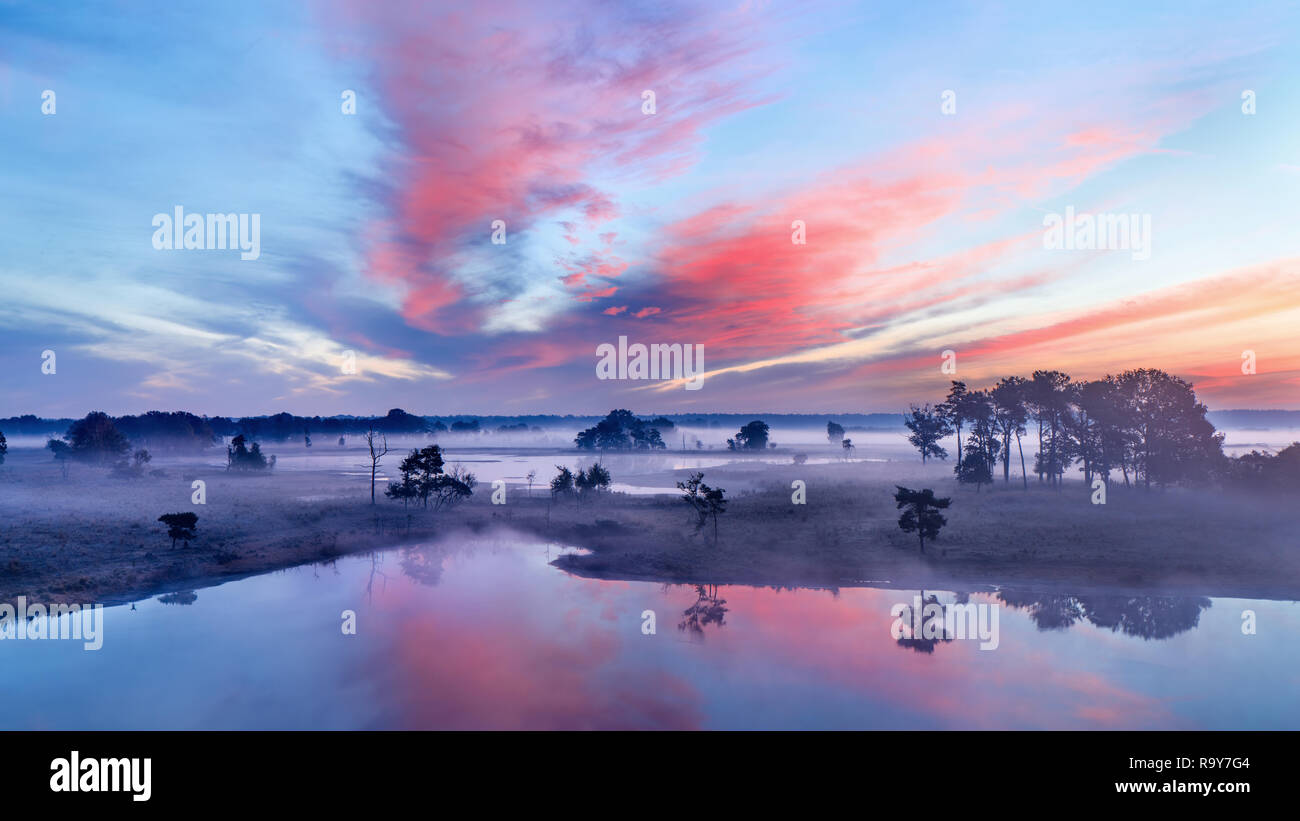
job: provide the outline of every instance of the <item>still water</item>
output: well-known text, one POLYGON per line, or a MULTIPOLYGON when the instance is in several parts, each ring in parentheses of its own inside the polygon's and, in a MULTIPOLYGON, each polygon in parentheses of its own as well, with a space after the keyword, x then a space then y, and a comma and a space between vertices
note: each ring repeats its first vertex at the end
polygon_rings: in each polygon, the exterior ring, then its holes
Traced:
POLYGON ((832 590, 685 586, 588 580, 567 575, 548 564, 562 549, 504 532, 470 541, 399 549, 253 577, 181 595, 105 609, 103 649, 91 653, 74 641, 0 641, 0 728, 130 729, 338 728, 1300 728, 1300 607, 1298 603, 1181 597, 1045 596, 1019 591, 923 591, 943 604, 959 596, 998 608, 1000 639, 997 650, 980 650, 978 641, 900 642, 891 635, 891 606, 912 601, 921 591, 863 587, 832 590), (355 610, 357 635, 343 635, 341 613, 355 610), (1242 635, 1244 610, 1256 613, 1257 635, 1242 635), (644 634, 645 610, 655 614, 655 634, 644 634))

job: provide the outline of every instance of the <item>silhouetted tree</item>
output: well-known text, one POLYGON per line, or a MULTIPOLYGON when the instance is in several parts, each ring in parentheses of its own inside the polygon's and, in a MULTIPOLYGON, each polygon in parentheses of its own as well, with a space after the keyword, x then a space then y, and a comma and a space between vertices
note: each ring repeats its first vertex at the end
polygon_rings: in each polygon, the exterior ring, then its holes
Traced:
POLYGON ((456 486, 467 484, 462 480, 444 476, 444 461, 440 446, 431 445, 421 449, 413 449, 399 466, 400 479, 397 483, 390 482, 385 494, 406 504, 415 499, 419 499, 424 507, 428 507, 431 496, 435 498, 435 509, 469 495, 468 488, 456 486))
POLYGON ((1067 374, 1053 370, 1040 370, 1034 372, 1027 388, 1028 406, 1032 411, 1038 425, 1039 450, 1036 456, 1036 472, 1041 480, 1057 485, 1072 460, 1070 445, 1065 426, 1071 399, 1070 379, 1067 374))
POLYGON ((376 431, 371 427, 365 435, 369 453, 370 463, 370 484, 372 505, 375 505, 375 490, 377 470, 383 456, 389 453, 385 434, 380 434, 379 445, 376 444, 376 431))
POLYGON ((768 444, 769 426, 760 420, 754 420, 740 428, 735 438, 727 440, 729 450, 765 450, 768 444))
POLYGON ((948 520, 938 511, 950 506, 951 498, 936 498, 933 489, 915 490, 897 486, 894 496, 898 509, 905 510, 898 522, 900 529, 906 532, 917 532, 921 551, 919 552, 924 553, 925 538, 935 539, 948 520))
POLYGON ((130 443, 117 429, 112 420, 106 413, 96 411, 73 423, 69 428, 65 437, 69 443, 72 457, 81 460, 96 462, 113 462, 129 451, 130 443))
POLYGON ((676 482, 677 488, 684 491, 683 500, 689 504, 697 515, 696 532, 700 530, 711 516, 714 526, 715 546, 717 542, 717 517, 726 509, 725 491, 720 488, 712 488, 703 482, 703 473, 695 472, 686 482, 676 482))
POLYGON ((564 493, 573 493, 575 489, 575 478, 573 473, 567 466, 556 466, 558 473, 550 482, 550 489, 552 500, 558 495, 564 493))
POLYGON ((452 507, 470 497, 477 482, 476 476, 458 463, 453 465, 451 470, 445 474, 434 478, 432 497, 435 510, 452 507))
POLYGON ((963 455, 963 447, 962 438, 963 426, 967 418, 966 413, 966 404, 967 389, 964 382, 953 380, 946 400, 935 407, 939 417, 943 419, 955 433, 957 438, 957 468, 960 472, 963 455))
POLYGON ((8 448, 6 439, 2 431, 0 433, 0 464, 4 463, 8 448))
POLYGON ((832 421, 827 421, 827 437, 829 442, 833 445, 837 445, 843 440, 845 431, 842 426, 832 421))
POLYGON ((1134 441, 1136 466, 1147 488, 1154 482, 1162 486, 1183 481, 1202 481, 1224 467, 1222 448, 1223 434, 1217 433, 1206 417, 1207 408, 1197 401, 1191 384, 1156 369, 1138 369, 1124 372, 1116 378, 1115 385, 1134 441))
POLYGON ((190 540, 196 537, 197 514, 190 512, 166 514, 161 516, 156 520, 168 526, 167 534, 172 540, 172 547, 175 548, 177 540, 183 540, 187 547, 190 540))
POLYGON ((609 489, 611 482, 611 474, 600 462, 592 465, 585 471, 580 470, 574 477, 575 488, 583 495, 609 489))
POLYGON ((977 492, 983 483, 992 484, 993 476, 992 471, 996 463, 997 455, 1001 448, 997 439, 992 402, 988 393, 984 391, 971 391, 966 393, 962 401, 964 418, 969 430, 969 434, 965 443, 963 458, 955 470, 959 482, 976 484, 977 492))
POLYGON ((924 464, 931 456, 946 460, 947 451, 938 443, 952 432, 948 422, 942 414, 932 410, 928 404, 921 408, 911 405, 910 416, 904 416, 904 424, 911 432, 908 437, 909 441, 920 453, 924 464))
POLYGON ((1011 438, 1014 435, 1019 453, 1022 470, 1022 486, 1027 490, 1027 479, 1023 451, 1020 438, 1026 431, 1025 425, 1028 418, 1028 411, 1026 405, 1026 380, 1020 377, 1008 377, 1002 379, 990 392, 994 426, 1002 438, 1001 458, 1004 472, 1004 483, 1009 483, 1010 448, 1011 438))

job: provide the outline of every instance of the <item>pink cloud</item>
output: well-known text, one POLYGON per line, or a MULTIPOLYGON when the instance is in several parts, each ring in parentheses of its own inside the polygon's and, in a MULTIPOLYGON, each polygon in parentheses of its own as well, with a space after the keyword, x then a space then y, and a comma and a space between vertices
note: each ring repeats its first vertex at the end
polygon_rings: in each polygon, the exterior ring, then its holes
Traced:
POLYGON ((362 46, 381 98, 375 103, 393 123, 401 151, 388 162, 393 191, 385 200, 388 215, 368 233, 366 273, 378 280, 408 286, 401 313, 412 325, 438 331, 449 308, 474 295, 472 280, 457 277, 446 261, 469 245, 486 242, 493 219, 505 220, 510 237, 518 237, 546 213, 575 213, 591 228, 617 218, 621 211, 613 193, 591 182, 602 174, 662 176, 682 171, 694 162, 705 129, 723 117, 760 103, 747 90, 749 80, 763 69, 743 60, 753 49, 753 23, 724 9, 681 9, 665 16, 619 15, 615 7, 585 2, 568 2, 564 11, 520 2, 478 3, 474 14, 413 3, 372 4, 345 0, 338 9, 340 48, 362 46), (654 88, 663 105, 652 117, 641 113, 641 93, 654 88), (556 20, 582 21, 561 26, 556 20))

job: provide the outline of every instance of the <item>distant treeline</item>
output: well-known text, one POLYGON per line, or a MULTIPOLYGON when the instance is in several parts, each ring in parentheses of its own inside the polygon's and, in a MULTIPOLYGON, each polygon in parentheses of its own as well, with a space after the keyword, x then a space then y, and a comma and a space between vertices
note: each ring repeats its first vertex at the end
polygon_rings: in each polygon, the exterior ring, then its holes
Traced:
MULTIPOLYGON (((899 428, 897 413, 854 413, 780 414, 747 412, 738 413, 650 414, 656 420, 667 420, 672 426, 729 430, 760 416, 777 428, 805 427, 822 428, 828 416, 838 419, 850 431, 872 430, 895 431, 899 428)), ((414 415, 395 408, 399 419, 408 417, 424 421, 431 431, 466 429, 489 431, 512 431, 585 428, 597 424, 606 417, 600 415, 548 414, 500 415, 414 415)), ((282 438, 301 435, 303 425, 310 426, 312 431, 350 433, 363 432, 372 421, 390 418, 394 412, 390 411, 388 416, 378 417, 347 415, 305 417, 286 413, 248 417, 196 416, 208 421, 218 435, 232 436, 242 431, 241 424, 262 424, 265 428, 291 431, 282 438)), ((9 418, 0 418, 0 430, 19 435, 45 435, 64 432, 76 420, 72 418, 44 418, 28 414, 9 418)), ((154 416, 159 414, 195 416, 182 412, 169 413, 153 411, 137 416, 112 417, 116 421, 154 416)), ((1259 413, 1296 413, 1294 425, 1300 428, 1300 412, 1277 412, 1263 411, 1259 413)))
MULTIPOLYGON (((333 437, 360 434, 369 429, 392 434, 451 433, 535 433, 557 430, 588 429, 609 419, 598 415, 417 415, 395 408, 383 416, 300 416, 287 413, 244 417, 202 416, 182 411, 168 412, 157 411, 111 418, 118 429, 133 442, 160 451, 209 447, 241 434, 251 440, 282 441, 312 435, 333 437)), ((898 413, 790 414, 757 413, 775 429, 823 427, 829 415, 847 432, 891 432, 900 430, 898 413)), ((1300 410, 1224 410, 1207 412, 1204 417, 1216 427, 1246 429, 1289 428, 1300 429, 1300 410)), ((731 431, 757 418, 754 413, 695 413, 687 414, 652 414, 650 426, 667 435, 674 427, 731 431)), ((0 430, 10 436, 64 437, 76 418, 44 418, 28 414, 0 419, 0 430)))
MULTIPOLYGON (((446 424, 410 414, 400 409, 394 409, 380 417, 303 417, 285 413, 268 416, 235 418, 198 416, 184 411, 151 411, 144 414, 102 418, 111 422, 112 429, 136 447, 146 447, 156 452, 201 450, 218 445, 226 438, 242 436, 249 440, 281 441, 315 434, 328 435, 360 434, 370 430, 390 434, 434 433, 449 430, 446 424)), ((85 420, 63 419, 42 419, 30 415, 0 420, 0 430, 11 434, 70 437, 76 426, 85 420)))

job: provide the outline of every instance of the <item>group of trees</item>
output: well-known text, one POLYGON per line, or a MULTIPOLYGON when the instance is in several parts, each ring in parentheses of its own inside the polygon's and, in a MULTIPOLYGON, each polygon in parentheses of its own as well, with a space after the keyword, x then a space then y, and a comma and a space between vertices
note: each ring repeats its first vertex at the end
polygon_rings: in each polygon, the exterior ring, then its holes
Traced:
POLYGON ((740 428, 735 437, 727 439, 728 449, 733 451, 742 450, 764 450, 768 448, 770 427, 762 420, 754 420, 740 428))
POLYGON ((602 420, 594 426, 581 431, 575 439, 576 447, 585 450, 639 450, 662 449, 666 447, 659 429, 651 422, 639 419, 630 411, 623 409, 617 409, 612 411, 602 420))
POLYGON ((1222 434, 1216 433, 1190 383, 1157 369, 1138 369, 1092 381, 1073 381, 1061 371, 1035 371, 1030 378, 1006 377, 985 390, 969 390, 964 382, 954 381, 946 400, 933 408, 913 406, 904 420, 911 441, 924 460, 948 457, 940 441, 956 433, 958 454, 954 472, 962 483, 990 484, 1000 463, 1005 483, 1010 481, 1011 462, 1020 461, 1023 486, 1028 486, 1022 437, 1036 437, 1037 447, 1032 466, 1040 484, 1059 485, 1067 470, 1078 463, 1086 481, 1120 472, 1126 485, 1141 483, 1145 487, 1208 481, 1226 469, 1222 434))
POLYGON ((103 466, 111 466, 114 477, 123 478, 135 478, 143 475, 146 467, 152 459, 150 451, 144 448, 137 448, 132 452, 131 442, 117 427, 114 420, 105 413, 97 411, 71 423, 63 439, 49 439, 46 445, 59 465, 66 479, 70 461, 78 461, 103 466))
POLYGON ((1300 490, 1300 443, 1295 443, 1273 454, 1253 450, 1229 462, 1229 478, 1235 482, 1253 488, 1285 490, 1300 490))
POLYGON ((572 494, 578 502, 584 497, 610 489, 612 477, 608 469, 598 462, 585 469, 580 469, 575 472, 564 466, 556 466, 557 473, 550 483, 550 489, 552 500, 563 494, 572 494))
POLYGON ((228 458, 227 470, 245 471, 261 471, 270 469, 274 467, 276 459, 274 455, 267 457, 263 454, 259 443, 253 442, 249 445, 245 437, 241 434, 234 437, 227 448, 228 458))
POLYGON ((130 450, 130 442, 117 428, 112 418, 100 411, 96 411, 72 423, 64 437, 67 443, 69 456, 77 460, 103 464, 116 462, 130 450))
POLYGON ((431 445, 424 448, 412 450, 399 465, 400 480, 389 483, 384 495, 392 499, 402 501, 405 506, 417 501, 427 509, 431 504, 435 510, 452 506, 470 497, 477 482, 476 477, 457 463, 448 473, 444 468, 445 463, 440 446, 431 445))

